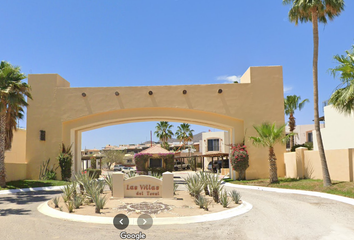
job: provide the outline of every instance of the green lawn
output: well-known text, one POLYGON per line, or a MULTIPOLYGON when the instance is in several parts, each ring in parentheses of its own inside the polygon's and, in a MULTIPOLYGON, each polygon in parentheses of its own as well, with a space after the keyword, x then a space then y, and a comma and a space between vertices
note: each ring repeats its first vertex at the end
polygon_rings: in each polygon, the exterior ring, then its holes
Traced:
POLYGON ((65 181, 53 180, 17 180, 19 181, 15 181, 7 182, 7 184, 6 188, 1 188, 0 186, 0 190, 16 189, 25 188, 45 187, 54 186, 59 186, 66 185, 69 183, 65 181))
POLYGON ((323 187, 323 180, 305 179, 283 178, 279 178, 279 183, 270 184, 268 179, 245 180, 243 181, 234 181, 228 178, 226 181, 234 184, 249 185, 256 186, 269 187, 278 188, 295 189, 313 191, 321 192, 339 195, 347 197, 354 198, 354 182, 349 182, 333 181, 333 185, 330 187, 323 187))

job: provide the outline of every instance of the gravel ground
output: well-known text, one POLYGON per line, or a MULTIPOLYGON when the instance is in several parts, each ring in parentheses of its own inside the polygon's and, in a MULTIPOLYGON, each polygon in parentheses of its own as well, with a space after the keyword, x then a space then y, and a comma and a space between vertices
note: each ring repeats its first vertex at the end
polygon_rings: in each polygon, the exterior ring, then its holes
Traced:
MULTIPOLYGON (((291 194, 286 194, 240 189, 243 199, 253 205, 253 210, 243 215, 229 219, 212 222, 183 225, 153 226, 147 230, 142 230, 137 226, 129 226, 125 231, 129 233, 137 233, 141 231, 146 234, 147 239, 167 239, 171 240, 178 239, 251 239, 263 240, 270 239, 311 239, 333 239, 338 240, 343 239, 354 240, 354 206, 329 200, 313 197, 291 194)), ((75 239, 120 239, 121 231, 116 229, 113 225, 99 225, 66 221, 45 216, 38 212, 37 208, 39 204, 50 199, 61 192, 55 191, 48 192, 31 192, 0 196, 0 239, 75 239)))

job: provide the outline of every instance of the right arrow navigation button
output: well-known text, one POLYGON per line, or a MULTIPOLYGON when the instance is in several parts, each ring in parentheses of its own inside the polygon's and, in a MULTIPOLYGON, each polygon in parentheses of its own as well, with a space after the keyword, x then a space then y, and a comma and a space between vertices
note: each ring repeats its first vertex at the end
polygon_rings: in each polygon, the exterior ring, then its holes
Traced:
POLYGON ((151 216, 147 214, 142 214, 142 216, 141 214, 137 220, 137 223, 140 228, 144 230, 146 230, 150 228, 153 224, 153 220, 151 216))

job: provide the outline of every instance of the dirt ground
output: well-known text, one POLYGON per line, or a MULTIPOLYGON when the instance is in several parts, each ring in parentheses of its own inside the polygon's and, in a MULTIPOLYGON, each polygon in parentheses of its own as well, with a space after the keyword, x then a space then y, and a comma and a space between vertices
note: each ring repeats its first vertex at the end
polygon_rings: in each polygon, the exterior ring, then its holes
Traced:
MULTIPOLYGON (((111 199, 111 192, 106 190, 103 194, 107 197, 107 202, 104 208, 102 209, 100 214, 96 214, 94 203, 85 204, 74 210, 73 214, 86 215, 110 217, 113 217, 120 213, 126 214, 128 217, 136 218, 145 213, 150 215, 154 218, 167 217, 178 217, 200 215, 219 212, 236 207, 240 204, 236 204, 230 200, 229 208, 225 208, 220 204, 216 204, 211 197, 207 196, 210 202, 208 211, 202 209, 194 203, 194 198, 190 196, 188 192, 183 190, 177 190, 174 199, 154 198, 137 198, 111 199)), ((60 198, 59 207, 63 212, 69 212, 62 198, 60 198)), ((47 204, 54 209, 54 204, 51 199, 47 204)))

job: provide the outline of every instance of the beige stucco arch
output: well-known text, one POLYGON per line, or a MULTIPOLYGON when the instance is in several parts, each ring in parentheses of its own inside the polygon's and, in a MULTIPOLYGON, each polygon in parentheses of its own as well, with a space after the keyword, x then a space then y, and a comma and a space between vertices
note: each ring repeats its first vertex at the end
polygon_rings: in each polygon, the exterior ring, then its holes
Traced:
MULTIPOLYGON (((243 76, 240 84, 222 84, 131 87, 70 88, 70 83, 56 74, 30 74, 28 79, 32 89, 33 100, 29 100, 30 106, 27 113, 27 138, 26 145, 27 177, 33 179, 38 178, 39 165, 44 160, 50 158, 54 160, 58 154, 60 143, 73 144, 74 156, 74 170, 78 171, 80 167, 81 133, 90 130, 111 125, 145 121, 161 121, 161 120, 192 123, 226 130, 230 132, 230 142, 237 143, 242 141, 245 137, 250 155, 250 167, 247 172, 247 178, 268 177, 267 150, 253 147, 248 141, 248 136, 254 134, 253 125, 268 121, 280 124, 284 122, 282 68, 278 66, 272 67, 250 67, 243 76), (46 141, 40 141, 39 135, 40 130, 46 131, 46 141), (183 90, 187 90, 187 94, 183 94, 183 90), (149 95, 150 90, 153 94, 149 95)), ((279 176, 284 176, 284 167, 283 154, 285 147, 280 146, 275 149, 278 159, 279 176)))

